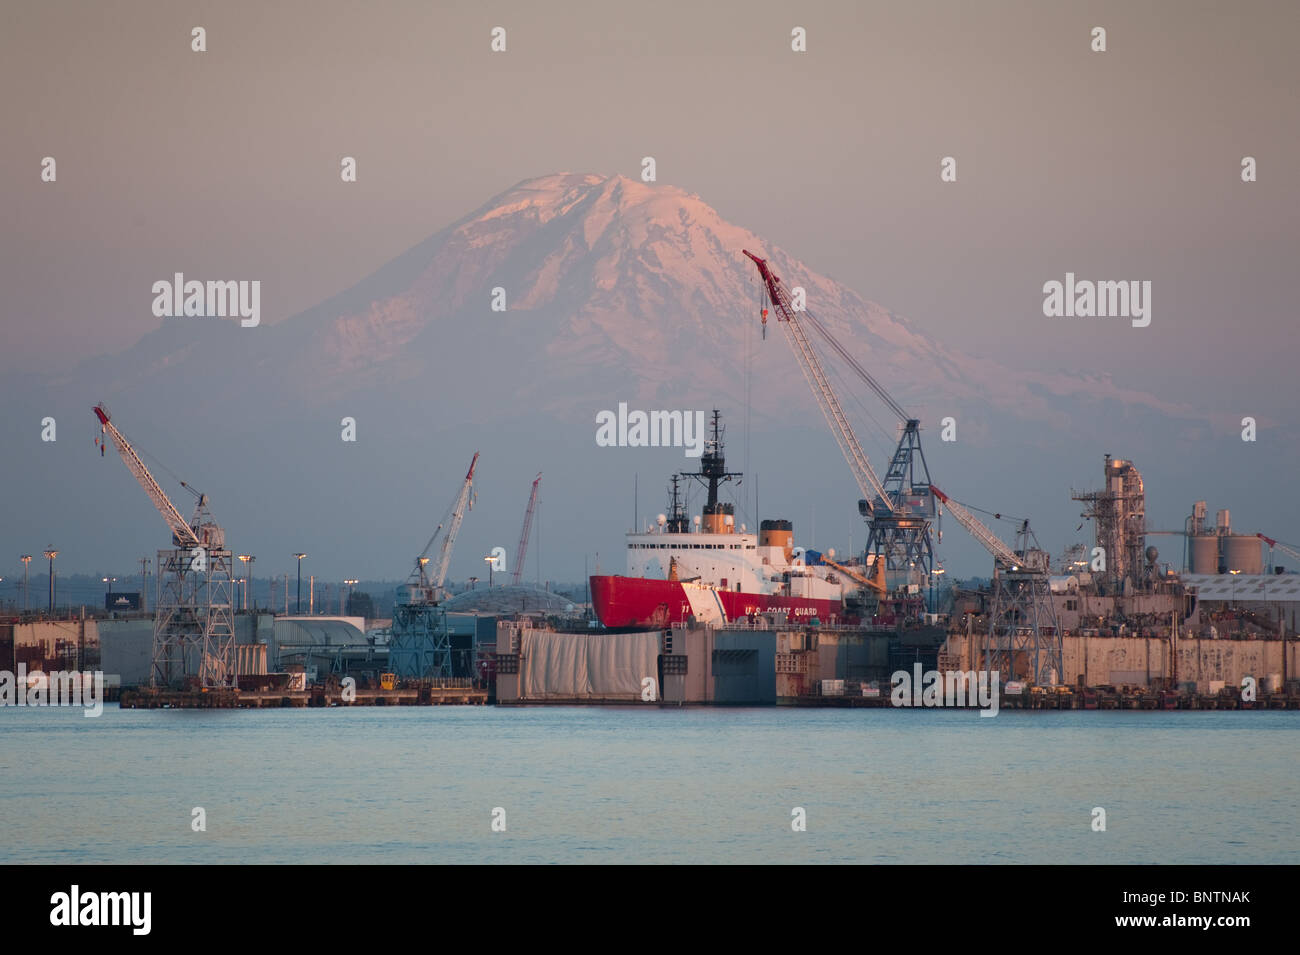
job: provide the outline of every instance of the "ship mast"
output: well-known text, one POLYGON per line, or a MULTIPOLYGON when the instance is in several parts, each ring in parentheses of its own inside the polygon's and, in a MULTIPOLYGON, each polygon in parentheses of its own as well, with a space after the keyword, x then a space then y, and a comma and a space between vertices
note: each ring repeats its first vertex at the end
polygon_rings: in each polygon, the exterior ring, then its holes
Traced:
POLYGON ((718 501, 718 489, 720 485, 742 477, 742 473, 726 471, 723 438, 724 429, 720 423, 720 411, 715 409, 712 414, 711 431, 701 458, 701 467, 699 472, 682 472, 682 476, 693 478, 701 482, 707 489, 707 497, 703 512, 703 531, 707 533, 730 533, 734 524, 734 504, 718 501))
POLYGON ((673 474, 671 478, 671 485, 669 503, 669 513, 666 525, 666 531, 670 533, 686 533, 689 528, 688 518, 682 505, 680 487, 680 474, 673 474))

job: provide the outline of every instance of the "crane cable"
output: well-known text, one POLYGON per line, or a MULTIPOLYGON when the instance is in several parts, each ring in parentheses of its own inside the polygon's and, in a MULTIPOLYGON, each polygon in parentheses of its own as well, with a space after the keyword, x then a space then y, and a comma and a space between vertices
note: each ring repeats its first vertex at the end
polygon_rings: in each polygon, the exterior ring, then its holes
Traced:
POLYGON ((1020 523, 1024 523, 1029 519, 987 510, 956 499, 948 495, 949 499, 960 505, 968 510, 977 511, 998 520, 1006 520, 1020 523))

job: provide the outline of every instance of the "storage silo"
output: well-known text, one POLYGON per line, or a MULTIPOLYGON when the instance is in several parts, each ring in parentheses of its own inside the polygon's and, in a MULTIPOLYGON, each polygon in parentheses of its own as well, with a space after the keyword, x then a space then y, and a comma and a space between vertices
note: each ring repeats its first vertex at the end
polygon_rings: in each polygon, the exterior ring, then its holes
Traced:
POLYGON ((1224 563, 1226 571, 1238 571, 1243 574, 1252 575, 1262 574, 1264 566, 1262 551, 1262 542, 1256 537, 1249 535, 1230 535, 1223 537, 1223 547, 1224 563))
POLYGON ((1219 537, 1213 534, 1200 534, 1190 537, 1190 573, 1197 574, 1214 574, 1219 573, 1219 537))

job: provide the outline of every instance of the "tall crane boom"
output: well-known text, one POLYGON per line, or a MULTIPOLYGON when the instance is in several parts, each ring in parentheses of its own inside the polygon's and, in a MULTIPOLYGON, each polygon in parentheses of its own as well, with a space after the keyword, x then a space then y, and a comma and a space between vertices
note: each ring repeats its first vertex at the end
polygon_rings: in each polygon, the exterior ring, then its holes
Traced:
POLYGON ((805 319, 847 365, 864 381, 899 420, 905 422, 911 418, 908 414, 889 393, 835 337, 825 325, 809 310, 804 310, 803 314, 805 319))
POLYGON ((101 424, 102 432, 110 436, 126 466, 144 490, 171 530, 175 544, 182 547, 198 547, 201 543, 194 529, 184 519, 158 484, 131 445, 112 423, 107 408, 100 402, 93 409, 101 424))
POLYGON ((852 471, 862 496, 869 501, 878 498, 888 512, 893 512, 894 505, 880 480, 873 470, 826 376, 825 372, 798 319, 789 297, 777 276, 773 274, 765 260, 746 250, 741 251, 754 262, 766 287, 769 299, 778 313, 778 320, 786 330, 802 370, 852 471))
POLYGON ((996 561, 1004 565, 1006 569, 1019 569, 1024 561, 987 527, 964 507, 951 499, 937 487, 931 485, 932 494, 947 506, 953 517, 992 554, 996 561))
POLYGON ((521 535, 517 549, 512 579, 512 585, 519 585, 521 581, 534 512, 540 481, 542 476, 540 472, 532 483, 531 491, 524 519, 521 535))
POLYGON ((432 586, 437 590, 441 590, 445 582, 454 543, 468 505, 476 464, 480 454, 475 451, 461 490, 454 506, 449 525, 444 536, 438 558, 432 576, 432 586))

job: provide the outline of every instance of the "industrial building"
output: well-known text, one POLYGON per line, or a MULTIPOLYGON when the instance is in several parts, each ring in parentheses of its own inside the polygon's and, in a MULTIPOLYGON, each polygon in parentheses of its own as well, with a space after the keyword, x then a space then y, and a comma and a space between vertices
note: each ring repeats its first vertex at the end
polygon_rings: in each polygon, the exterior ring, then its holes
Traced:
MULTIPOLYGON (((319 616, 278 616, 268 613, 245 612, 234 614, 231 659, 236 679, 296 669, 306 673, 309 681, 346 676, 377 681, 380 673, 391 671, 387 630, 366 631, 363 618, 319 616)), ((0 669, 16 670, 19 662, 30 670, 102 669, 108 687, 136 687, 150 684, 155 627, 152 615, 125 615, 110 619, 83 618, 0 623, 0 669)), ((495 649, 497 615, 477 613, 447 613, 446 618, 455 677, 481 677, 477 668, 484 656, 495 649)))
POLYGON ((1192 516, 1188 519, 1186 568, 1191 575, 1233 574, 1259 575, 1264 573, 1263 540, 1259 535, 1236 534, 1232 531, 1229 511, 1225 509, 1218 510, 1213 525, 1207 521, 1207 501, 1198 501, 1194 506, 1192 516))

